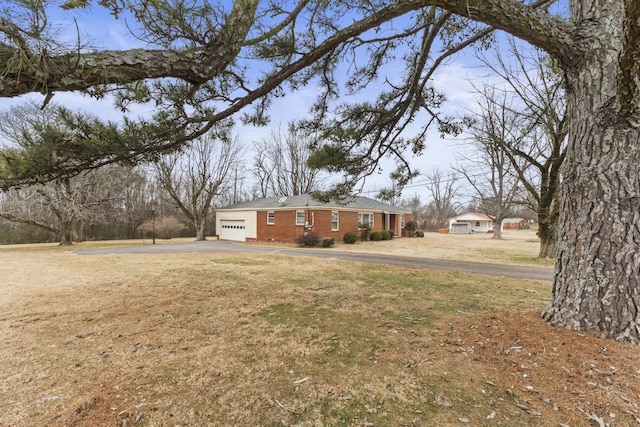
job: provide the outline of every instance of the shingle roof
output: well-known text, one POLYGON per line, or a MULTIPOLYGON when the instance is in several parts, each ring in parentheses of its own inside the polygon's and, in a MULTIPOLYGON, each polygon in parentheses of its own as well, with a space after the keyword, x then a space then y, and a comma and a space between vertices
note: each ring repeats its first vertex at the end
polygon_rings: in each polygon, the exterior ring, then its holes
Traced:
POLYGON ((328 203, 321 202, 315 199, 309 194, 293 196, 265 198, 218 208, 215 210, 253 210, 276 209, 287 209, 319 207, 324 208, 340 208, 357 209, 373 211, 381 211, 387 213, 409 213, 412 211, 376 200, 360 196, 347 198, 343 201, 331 201, 328 203))
POLYGON ((448 219, 449 220, 455 219, 458 220, 489 220, 493 221, 495 218, 483 213, 473 212, 468 212, 453 217, 448 219))

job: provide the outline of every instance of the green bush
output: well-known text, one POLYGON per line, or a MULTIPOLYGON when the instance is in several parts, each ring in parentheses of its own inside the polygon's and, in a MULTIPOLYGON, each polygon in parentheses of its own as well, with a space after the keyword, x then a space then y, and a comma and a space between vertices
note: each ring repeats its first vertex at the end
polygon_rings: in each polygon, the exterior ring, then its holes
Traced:
POLYGON ((374 231, 370 233, 370 240, 373 241, 381 241, 382 239, 382 233, 379 231, 374 231))
POLYGON ((415 237, 424 237, 424 231, 420 230, 417 230, 415 233, 415 237))
POLYGON ((346 233, 345 233, 343 237, 343 242, 347 244, 355 244, 358 238, 358 236, 356 232, 351 231, 346 233))
POLYGON ((333 237, 327 237, 322 240, 322 247, 325 248, 330 248, 334 246, 335 245, 335 241, 333 237))
POLYGON ((306 232, 301 236, 296 239, 296 243, 301 246, 310 247, 315 247, 320 245, 320 240, 318 236, 311 232, 306 232))
POLYGON ((392 237, 390 232, 386 230, 382 230, 384 231, 381 231, 382 236, 382 240, 391 240, 392 237))

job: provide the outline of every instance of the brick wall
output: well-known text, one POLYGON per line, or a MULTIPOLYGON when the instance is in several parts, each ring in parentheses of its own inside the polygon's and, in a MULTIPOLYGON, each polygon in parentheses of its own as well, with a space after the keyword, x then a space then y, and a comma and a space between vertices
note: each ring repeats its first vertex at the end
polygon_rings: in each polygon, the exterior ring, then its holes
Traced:
POLYGON ((302 235, 304 228, 303 226, 296 226, 295 222, 296 218, 296 211, 274 211, 274 224, 267 224, 267 211, 257 211, 257 241, 293 242, 297 237, 302 235))
MULTIPOLYGON (((305 229, 304 225, 296 225, 296 210, 274 210, 274 224, 267 224, 267 211, 257 211, 257 241, 293 242, 304 233, 305 229)), ((337 231, 332 231, 331 220, 331 210, 321 210, 306 210, 306 221, 314 224, 312 231, 315 234, 321 239, 327 237, 332 237, 338 241, 340 241, 346 232, 351 231, 358 233, 358 212, 352 211, 339 211, 339 227, 337 231)), ((374 225, 373 230, 384 230, 384 214, 380 213, 374 213, 374 225)), ((399 229, 399 217, 395 215, 391 215, 389 229, 397 235, 396 229, 399 229)))
POLYGON ((528 224, 526 220, 522 220, 518 222, 504 222, 503 224, 503 228, 506 229, 526 229, 528 224))

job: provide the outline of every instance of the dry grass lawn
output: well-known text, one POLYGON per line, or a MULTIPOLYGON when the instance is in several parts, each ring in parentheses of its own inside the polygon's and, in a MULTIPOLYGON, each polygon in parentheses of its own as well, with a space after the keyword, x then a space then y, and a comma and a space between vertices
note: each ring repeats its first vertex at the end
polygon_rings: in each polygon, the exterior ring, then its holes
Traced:
POLYGON ((426 233, 424 238, 404 238, 381 242, 358 242, 354 245, 348 245, 337 241, 337 249, 349 251, 370 252, 404 256, 493 263, 522 264, 545 266, 553 266, 553 260, 539 260, 537 257, 539 249, 539 240, 536 235, 536 230, 504 231, 502 239, 492 239, 492 234, 477 233, 473 234, 450 234, 426 233))
MULTIPOLYGON (((0 248, 0 426, 277 426, 500 426, 597 426, 599 422, 620 426, 640 424, 640 355, 636 347, 550 327, 538 318, 551 290, 548 283, 374 265, 323 259, 299 258, 267 254, 180 254, 80 256, 65 248, 42 246, 0 248)), ((475 235, 456 246, 442 248, 441 257, 450 249, 475 260, 482 253, 495 252, 489 258, 523 262, 517 254, 536 253, 538 246, 519 237, 497 250, 475 235)), ((354 245, 362 250, 398 252, 403 245, 420 256, 433 256, 425 239, 407 239, 354 245)))

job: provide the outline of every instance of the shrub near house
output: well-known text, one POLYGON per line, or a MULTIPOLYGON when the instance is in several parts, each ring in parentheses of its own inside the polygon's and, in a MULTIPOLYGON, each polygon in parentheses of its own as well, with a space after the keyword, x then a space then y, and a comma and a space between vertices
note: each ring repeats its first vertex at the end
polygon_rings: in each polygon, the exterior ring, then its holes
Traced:
POLYGON ((405 226, 405 232, 408 237, 413 237, 417 228, 417 224, 413 221, 408 221, 405 226))
POLYGON ((370 240, 373 241, 381 241, 382 239, 382 232, 380 231, 375 231, 370 234, 370 240))
POLYGON ((347 244, 355 244, 357 241, 358 237, 356 233, 352 231, 345 233, 343 237, 343 242, 347 244))

